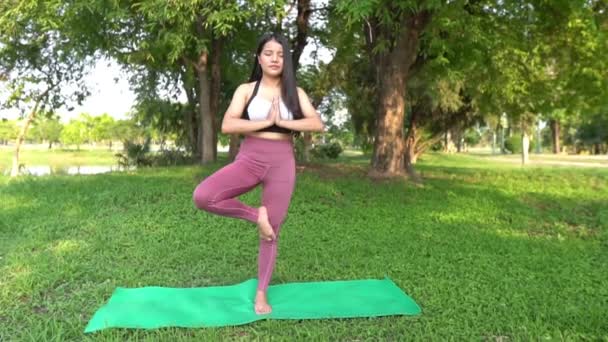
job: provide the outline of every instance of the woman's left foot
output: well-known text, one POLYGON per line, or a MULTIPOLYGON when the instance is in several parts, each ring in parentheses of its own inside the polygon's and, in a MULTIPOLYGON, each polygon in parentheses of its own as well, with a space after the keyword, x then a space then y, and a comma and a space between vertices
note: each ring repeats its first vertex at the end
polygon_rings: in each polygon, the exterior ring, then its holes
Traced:
POLYGON ((261 291, 257 291, 255 301, 254 309, 256 313, 256 314, 260 315, 267 314, 271 313, 272 309, 272 308, 268 303, 267 299, 266 292, 261 291))

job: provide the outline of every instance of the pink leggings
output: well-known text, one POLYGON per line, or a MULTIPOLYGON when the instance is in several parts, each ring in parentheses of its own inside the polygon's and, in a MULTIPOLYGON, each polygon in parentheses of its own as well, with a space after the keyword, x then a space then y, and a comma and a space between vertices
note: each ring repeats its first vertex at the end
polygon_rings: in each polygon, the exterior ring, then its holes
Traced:
POLYGON ((285 219, 295 185, 295 162, 293 150, 293 144, 291 140, 275 140, 246 136, 234 161, 203 180, 196 188, 193 194, 193 201, 198 208, 218 215, 243 219, 257 224, 258 214, 258 209, 247 205, 239 201, 236 197, 251 190, 261 183, 263 188, 262 193, 262 205, 267 208, 270 223, 277 238, 271 242, 260 239, 260 244, 258 260, 258 290, 266 290, 272 274, 277 254, 277 243, 281 226, 285 219))

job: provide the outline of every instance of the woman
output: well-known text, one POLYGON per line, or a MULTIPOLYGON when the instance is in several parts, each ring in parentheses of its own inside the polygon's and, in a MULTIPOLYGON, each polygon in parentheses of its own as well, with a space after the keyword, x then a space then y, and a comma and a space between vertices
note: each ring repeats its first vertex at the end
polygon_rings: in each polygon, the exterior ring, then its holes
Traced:
POLYGON ((274 268, 277 251, 277 242, 281 226, 285 218, 295 185, 295 162, 292 135, 295 131, 323 131, 324 126, 304 91, 297 87, 289 44, 285 38, 278 34, 265 34, 259 41, 250 82, 243 84, 238 87, 224 116, 222 124, 222 132, 228 134, 244 134, 245 136, 235 160, 208 177, 198 185, 193 194, 193 200, 198 208, 215 214, 242 219, 257 224, 260 237, 260 243, 258 261, 258 285, 255 298, 254 309, 257 314, 269 314, 272 309, 268 303, 266 291, 274 268), (235 198, 262 183, 262 205, 258 208, 250 207, 235 198))

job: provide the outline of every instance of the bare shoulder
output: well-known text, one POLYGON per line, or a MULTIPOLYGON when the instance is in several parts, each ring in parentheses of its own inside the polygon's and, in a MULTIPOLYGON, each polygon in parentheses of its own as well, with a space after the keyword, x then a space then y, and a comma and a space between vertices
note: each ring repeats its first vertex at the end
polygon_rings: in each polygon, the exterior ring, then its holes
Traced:
POLYGON ((238 86, 236 90, 237 92, 241 93, 246 94, 250 93, 253 89, 255 84, 255 82, 246 82, 248 83, 243 83, 238 86))
POLYGON ((310 99, 307 94, 302 88, 298 87, 297 88, 298 98, 300 102, 301 106, 303 104, 310 103, 310 99))
POLYGON ((297 89, 298 95, 301 96, 307 96, 306 92, 300 87, 298 85, 297 89))
POLYGON ((239 97, 246 100, 248 99, 254 88, 255 82, 246 82, 248 83, 243 83, 239 85, 235 91, 235 97, 239 97))

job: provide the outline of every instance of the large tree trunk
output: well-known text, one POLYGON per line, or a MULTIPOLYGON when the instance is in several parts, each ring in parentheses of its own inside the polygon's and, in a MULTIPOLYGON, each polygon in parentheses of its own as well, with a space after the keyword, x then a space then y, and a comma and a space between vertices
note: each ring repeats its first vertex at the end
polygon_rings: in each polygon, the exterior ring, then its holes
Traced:
POLYGON ((553 149, 553 153, 556 154, 560 153, 561 148, 560 147, 560 123, 558 119, 552 119, 551 121, 550 119, 550 124, 552 135, 553 149))
POLYGON ((391 59, 381 80, 380 99, 380 103, 377 121, 376 137, 372 159, 372 176, 390 176, 399 175, 404 173, 404 158, 403 125, 405 105, 406 82, 405 71, 400 66, 404 50, 401 54, 397 53, 391 59))
POLYGON ((188 103, 188 107, 184 112, 184 128, 186 132, 187 141, 186 145, 191 151, 194 156, 199 156, 198 151, 197 137, 198 135, 197 112, 196 113, 197 103, 196 88, 192 78, 191 69, 196 74, 196 67, 193 63, 189 62, 187 58, 183 58, 183 64, 184 68, 182 74, 182 80, 184 91, 186 95, 188 103))
POLYGON ((299 65, 299 61, 304 49, 307 44, 308 31, 310 14, 311 15, 310 0, 297 0, 297 11, 298 11, 296 19, 297 33, 293 45, 294 46, 293 51, 292 58, 295 72, 297 72, 299 65))
POLYGON ((463 133, 461 128, 459 127, 455 129, 457 133, 456 136, 456 149, 457 153, 459 153, 463 152, 463 133))
MULTIPOLYGON (((303 157, 304 162, 309 162, 311 161, 311 157, 312 143, 313 141, 311 132, 304 132, 303 135, 303 154, 302 159, 303 157)), ((315 109, 319 106, 322 100, 321 96, 318 98, 313 98, 312 100, 312 104, 315 109)))
POLYGON ((218 136, 217 132, 221 128, 217 126, 218 121, 221 125, 221 120, 215 120, 219 114, 219 108, 221 85, 221 68, 220 66, 223 43, 222 39, 214 36, 211 43, 212 48, 211 55, 211 78, 210 101, 210 112, 213 130, 212 134, 213 138, 213 149, 212 147, 213 156, 212 160, 217 160, 217 148, 218 136))
POLYGON ((197 64, 197 72, 199 84, 199 111, 201 119, 199 131, 200 140, 201 160, 202 164, 213 162, 215 153, 213 144, 214 142, 214 119, 211 112, 210 97, 210 82, 208 72, 209 66, 208 62, 209 54, 206 50, 200 54, 199 61, 197 64))
POLYGON ((228 158, 230 161, 234 160, 238 152, 239 148, 239 134, 231 134, 230 137, 230 142, 229 147, 228 158))
POLYGON ((406 91, 406 84, 409 76, 408 72, 415 60, 418 51, 420 34, 429 21, 431 16, 430 12, 422 11, 412 16, 405 18, 401 31, 396 35, 396 40, 391 52, 383 58, 379 67, 378 80, 379 90, 379 101, 374 148, 372 159, 372 167, 370 171, 370 176, 375 177, 397 176, 405 173, 405 147, 403 133, 406 91))
POLYGON ((23 142, 27 133, 28 129, 30 125, 34 119, 38 110, 39 104, 39 100, 35 105, 33 110, 30 113, 26 119, 22 128, 21 129, 16 141, 15 148, 12 160, 12 166, 11 170, 10 177, 15 177, 19 175, 19 159, 20 149, 23 142))
MULTIPOLYGON (((307 43, 309 24, 309 20, 311 12, 310 0, 297 0, 297 13, 296 22, 297 32, 293 44, 293 50, 292 59, 295 73, 299 69, 300 63, 300 58, 307 43)), ((305 162, 310 162, 310 153, 312 141, 312 134, 309 132, 303 132, 303 144, 304 142, 303 158, 305 162)), ((316 109, 319 103, 315 103, 313 98, 313 107, 316 109)))
POLYGON ((303 136, 303 158, 304 162, 310 162, 311 160, 312 140, 312 134, 309 132, 305 132, 303 136))

